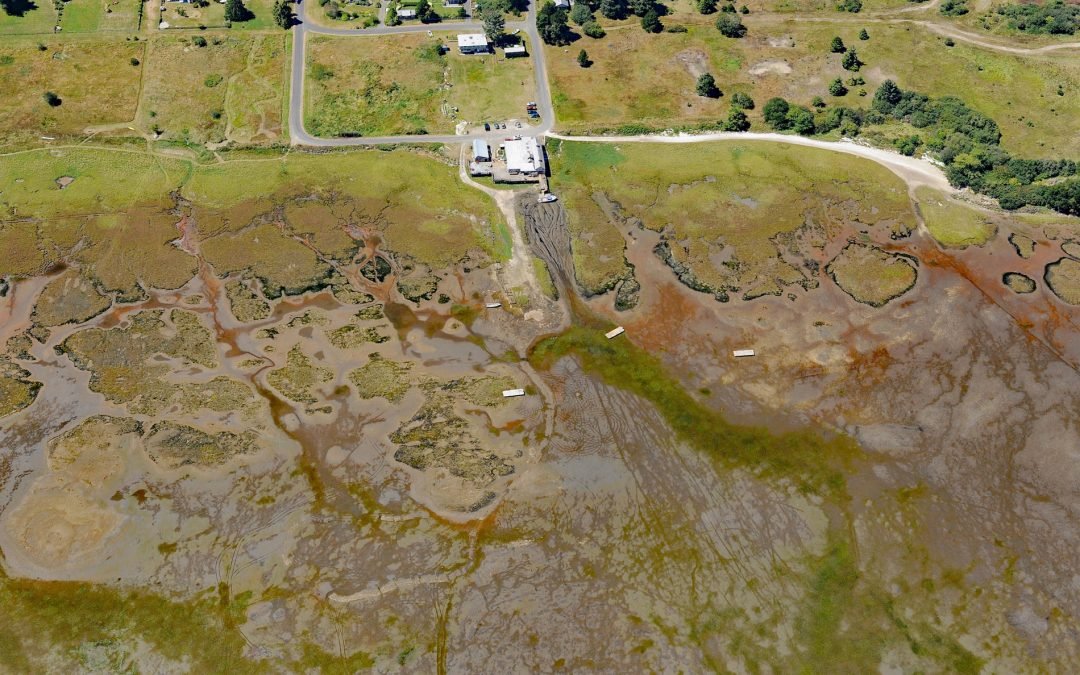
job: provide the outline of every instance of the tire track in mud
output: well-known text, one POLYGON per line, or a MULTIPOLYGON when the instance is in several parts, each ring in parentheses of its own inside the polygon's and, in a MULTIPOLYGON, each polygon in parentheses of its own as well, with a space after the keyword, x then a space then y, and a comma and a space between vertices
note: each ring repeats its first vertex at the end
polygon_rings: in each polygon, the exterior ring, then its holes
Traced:
POLYGON ((538 203, 530 195, 519 196, 517 205, 523 216, 526 238, 532 253, 545 262, 557 285, 562 286, 564 292, 572 291, 574 279, 572 253, 567 213, 560 202, 538 203))

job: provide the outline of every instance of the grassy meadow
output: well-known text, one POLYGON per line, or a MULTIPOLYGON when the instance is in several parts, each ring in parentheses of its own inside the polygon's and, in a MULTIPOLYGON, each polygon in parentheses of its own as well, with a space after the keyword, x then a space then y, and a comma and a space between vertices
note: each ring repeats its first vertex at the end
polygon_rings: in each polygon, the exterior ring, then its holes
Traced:
POLYGON ((934 96, 953 95, 996 120, 1003 130, 1003 147, 1016 154, 1035 157, 1068 157, 1080 154, 1080 139, 1074 122, 1080 115, 1080 62, 1067 52, 1023 57, 957 43, 949 48, 941 38, 916 25, 868 24, 871 40, 857 40, 860 24, 797 23, 777 17, 746 16, 747 37, 735 40, 722 37, 707 17, 687 15, 687 33, 648 34, 634 26, 612 30, 601 40, 582 39, 594 64, 585 70, 576 64, 575 51, 549 53, 553 97, 560 128, 574 130, 634 123, 657 126, 714 122, 725 117, 732 92, 750 93, 758 107, 748 115, 758 128, 763 126, 759 111, 767 99, 777 95, 807 106, 814 96, 851 106, 868 106, 870 99, 858 96, 861 89, 871 94, 884 79, 891 78, 901 86, 934 96), (846 97, 831 97, 826 90, 831 79, 854 75, 841 67, 841 55, 829 53, 829 44, 833 36, 840 36, 847 46, 856 48, 865 65, 859 73, 866 85, 850 86, 846 97), (710 71, 724 95, 716 101, 699 97, 694 91, 697 74, 710 71))
POLYGON ((536 96, 530 59, 506 59, 499 55, 460 55, 451 41, 453 34, 442 34, 433 39, 421 34, 355 38, 314 37, 308 44, 305 103, 305 126, 310 133, 320 136, 451 133, 459 119, 474 122, 525 116, 524 104, 536 96), (436 45, 441 41, 450 51, 439 55, 436 45))

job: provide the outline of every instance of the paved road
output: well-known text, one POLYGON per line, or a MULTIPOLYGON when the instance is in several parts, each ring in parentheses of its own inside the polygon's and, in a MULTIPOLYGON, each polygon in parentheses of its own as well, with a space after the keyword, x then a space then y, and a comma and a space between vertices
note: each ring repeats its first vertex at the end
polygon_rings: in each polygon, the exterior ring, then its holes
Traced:
POLYGON ((342 147, 410 143, 457 143, 478 138, 496 141, 510 135, 535 136, 547 134, 554 126, 554 114, 543 51, 543 45, 536 29, 536 0, 533 0, 525 22, 509 22, 506 27, 508 31, 523 30, 529 37, 531 56, 536 83, 538 111, 542 120, 540 125, 494 132, 477 132, 464 135, 406 135, 377 137, 321 138, 310 135, 304 128, 303 109, 306 40, 308 34, 347 36, 359 39, 370 36, 416 33, 457 31, 461 29, 482 30, 482 23, 470 19, 450 24, 418 24, 398 26, 382 26, 366 29, 348 29, 323 27, 304 22, 305 6, 298 4, 297 24, 293 29, 293 43, 289 111, 289 123, 290 139, 293 144, 321 147, 342 147))

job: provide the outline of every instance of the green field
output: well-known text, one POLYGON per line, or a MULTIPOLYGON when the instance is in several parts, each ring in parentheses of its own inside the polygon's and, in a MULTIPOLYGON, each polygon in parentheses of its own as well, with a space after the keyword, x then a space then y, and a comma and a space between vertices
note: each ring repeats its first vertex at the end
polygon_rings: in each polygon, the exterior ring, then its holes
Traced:
POLYGON ((30 0, 23 3, 15 13, 0 11, 0 35, 19 34, 51 34, 56 21, 56 14, 51 2, 44 0, 30 0))
POLYGON ((684 283, 714 293, 739 293, 747 297, 780 293, 784 287, 813 285, 813 279, 798 259, 812 253, 799 247, 794 240, 818 241, 825 247, 844 229, 858 223, 888 231, 904 232, 914 228, 914 215, 905 184, 888 170, 872 162, 825 151, 770 143, 739 141, 688 145, 630 143, 618 145, 566 141, 549 147, 555 168, 551 184, 569 210, 575 272, 581 286, 594 293, 612 288, 630 272, 621 252, 624 244, 615 218, 603 206, 604 199, 618 204, 620 218, 640 218, 645 228, 661 231, 670 248, 671 263, 685 269, 684 283))
POLYGON ((605 38, 583 42, 595 64, 585 70, 576 64, 575 53, 549 52, 552 88, 560 128, 583 129, 637 123, 653 126, 712 123, 726 116, 730 95, 737 90, 751 94, 758 106, 749 116, 761 128, 760 109, 767 99, 777 95, 807 106, 814 96, 851 106, 868 107, 869 100, 858 96, 860 88, 870 94, 887 77, 901 86, 934 96, 953 95, 996 120, 1003 130, 1003 146, 1011 152, 1032 157, 1071 157, 1080 153, 1080 134, 1075 133, 1080 111, 1080 63, 1070 52, 1024 57, 964 45, 946 46, 943 39, 915 25, 870 24, 872 39, 858 41, 859 24, 800 23, 752 14, 744 19, 750 31, 745 39, 735 40, 722 37, 711 23, 689 25, 686 33, 652 35, 634 27, 612 31, 605 38), (858 74, 865 79, 866 85, 849 87, 851 93, 840 99, 828 95, 827 84, 837 76, 846 80, 853 75, 840 66, 840 55, 828 53, 833 35, 855 48, 865 65, 858 74), (701 71, 713 74, 724 96, 717 101, 698 97, 693 88, 701 71))
POLYGON ((309 132, 319 136, 451 133, 459 120, 474 122, 523 117, 525 104, 536 96, 530 60, 526 59, 506 59, 499 55, 460 55, 449 41, 453 34, 441 34, 433 39, 420 33, 381 37, 347 38, 314 37, 308 45, 305 104, 305 124, 309 132), (450 52, 440 55, 435 47, 439 41, 450 46, 450 52))

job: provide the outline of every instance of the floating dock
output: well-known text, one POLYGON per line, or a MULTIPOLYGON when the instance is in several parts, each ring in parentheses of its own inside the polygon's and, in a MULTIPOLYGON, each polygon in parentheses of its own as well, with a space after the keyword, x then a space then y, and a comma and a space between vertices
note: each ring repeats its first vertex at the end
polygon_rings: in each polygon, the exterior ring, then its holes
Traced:
POLYGON ((525 394, 524 389, 510 389, 502 391, 502 396, 507 398, 514 397, 524 396, 525 394))
POLYGON ((755 350, 751 349, 743 349, 739 350, 733 350, 733 356, 737 358, 747 357, 751 357, 755 356, 755 350))
POLYGON ((614 338, 624 333, 626 330, 620 326, 604 334, 607 339, 614 338))

